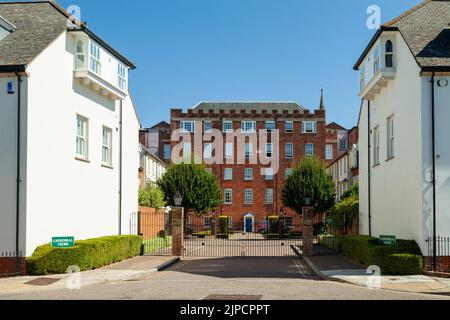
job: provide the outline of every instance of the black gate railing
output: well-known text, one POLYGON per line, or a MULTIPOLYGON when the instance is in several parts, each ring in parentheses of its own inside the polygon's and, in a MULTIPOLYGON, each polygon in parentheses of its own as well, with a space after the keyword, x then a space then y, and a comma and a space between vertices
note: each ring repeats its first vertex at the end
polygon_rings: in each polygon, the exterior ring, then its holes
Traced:
POLYGON ((427 244, 427 248, 428 252, 425 258, 425 269, 428 271, 443 272, 450 273, 450 237, 439 237, 435 238, 430 238, 426 240, 427 244))
MULTIPOLYGON (((256 257, 267 256, 271 257, 292 256, 302 253, 305 240, 302 233, 303 225, 299 223, 293 223, 295 219, 280 219, 279 223, 273 225, 267 220, 246 219, 235 222, 229 222, 228 226, 224 228, 218 224, 218 220, 206 217, 192 217, 185 220, 184 251, 184 256, 199 257, 256 257)), ((330 238, 321 239, 317 237, 313 237, 311 241, 314 245, 314 255, 332 255, 339 254, 339 248, 337 242, 330 238)))
POLYGON ((172 232, 169 221, 169 212, 164 210, 144 209, 137 213, 132 213, 130 216, 130 234, 139 235, 143 237, 142 254, 147 255, 172 255, 172 232))

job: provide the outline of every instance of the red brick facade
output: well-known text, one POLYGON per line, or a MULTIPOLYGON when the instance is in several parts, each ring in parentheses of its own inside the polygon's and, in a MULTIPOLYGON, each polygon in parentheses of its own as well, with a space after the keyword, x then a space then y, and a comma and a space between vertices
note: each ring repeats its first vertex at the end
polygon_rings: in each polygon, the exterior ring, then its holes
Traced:
MULTIPOLYGON (((3 277, 14 276, 18 274, 16 274, 17 262, 17 258, 15 257, 1 257, 0 255, 0 278, 3 277)), ((19 263, 20 275, 26 275, 26 269, 25 258, 19 258, 19 263)))
MULTIPOLYGON (((281 193, 284 185, 286 169, 292 168, 299 160, 305 156, 306 144, 310 143, 314 144, 314 155, 323 160, 325 159, 325 146, 326 142, 325 135, 325 110, 316 110, 313 114, 307 110, 262 110, 256 111, 256 106, 254 110, 210 110, 206 111, 189 109, 186 113, 179 109, 171 110, 171 127, 172 131, 179 129, 181 121, 212 121, 213 128, 222 131, 222 120, 233 121, 233 130, 241 129, 241 120, 256 121, 257 131, 264 130, 266 121, 275 121, 280 136, 279 145, 279 171, 271 181, 266 181, 259 171, 265 166, 259 165, 224 165, 218 164, 210 166, 213 173, 217 178, 224 194, 224 189, 232 189, 232 205, 222 205, 218 210, 218 214, 232 217, 234 223, 241 221, 245 215, 250 213, 254 215, 256 220, 264 220, 267 216, 279 214, 283 206, 281 199, 281 193), (302 133, 302 121, 315 121, 317 125, 317 133, 302 133), (245 204, 245 189, 253 189, 253 204, 249 205, 245 204), (273 204, 265 204, 265 195, 266 189, 273 189, 273 204), (288 142, 293 144, 293 158, 288 159, 285 155, 285 146, 288 142), (244 178, 245 168, 253 168, 253 180, 247 182, 244 178), (225 168, 233 168, 233 176, 231 181, 225 181, 224 176, 225 168), (293 133, 286 133, 285 127, 286 121, 293 121, 293 133)), ((286 215, 296 216, 289 209, 283 208, 286 215)), ((235 160, 237 152, 237 143, 235 143, 234 150, 235 160)), ((177 143, 172 141, 172 150, 177 143)))

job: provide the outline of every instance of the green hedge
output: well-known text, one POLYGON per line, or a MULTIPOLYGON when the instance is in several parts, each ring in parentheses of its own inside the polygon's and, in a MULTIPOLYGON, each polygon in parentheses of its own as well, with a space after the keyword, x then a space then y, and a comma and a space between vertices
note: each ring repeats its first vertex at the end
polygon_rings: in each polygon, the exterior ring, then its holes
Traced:
POLYGON ((229 229, 230 221, 230 217, 226 216, 221 216, 218 218, 219 224, 219 229, 217 234, 216 235, 217 238, 222 239, 228 239, 230 234, 229 229))
POLYGON ((339 238, 339 243, 342 248, 344 255, 367 266, 374 265, 379 266, 383 274, 390 275, 410 275, 421 274, 423 271, 423 259, 420 248, 415 241, 405 240, 398 240, 396 245, 392 246, 380 246, 377 238, 366 236, 345 236, 339 238))
POLYGON ((37 248, 31 257, 27 259, 27 274, 32 275, 62 274, 66 273, 69 266, 78 266, 81 271, 91 270, 118 262, 137 256, 141 254, 142 238, 138 236, 113 236, 77 241, 74 248, 52 248, 50 243, 37 248))

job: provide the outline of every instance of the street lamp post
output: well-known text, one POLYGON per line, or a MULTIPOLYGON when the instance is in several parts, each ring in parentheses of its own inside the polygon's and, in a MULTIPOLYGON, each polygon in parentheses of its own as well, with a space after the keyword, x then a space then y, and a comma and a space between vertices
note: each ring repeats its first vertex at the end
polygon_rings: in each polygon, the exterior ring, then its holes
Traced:
POLYGON ((174 195, 174 202, 176 207, 181 207, 183 198, 182 199, 182 195, 178 192, 174 195))

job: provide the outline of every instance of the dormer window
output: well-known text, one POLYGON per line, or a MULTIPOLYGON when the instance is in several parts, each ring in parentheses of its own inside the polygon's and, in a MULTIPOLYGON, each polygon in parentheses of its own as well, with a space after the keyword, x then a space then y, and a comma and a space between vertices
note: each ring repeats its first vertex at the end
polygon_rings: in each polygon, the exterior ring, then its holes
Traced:
POLYGON ((126 90, 127 84, 126 71, 127 73, 126 67, 122 64, 119 63, 118 66, 118 85, 121 90, 126 90))
POLYGON ((387 40, 385 46, 385 67, 388 68, 392 68, 393 66, 393 44, 391 40, 387 40))
POLYGON ((379 43, 375 48, 373 55, 374 60, 373 63, 373 70, 374 76, 380 69, 380 48, 379 43))
POLYGON ((76 56, 75 66, 77 70, 84 69, 85 65, 85 56, 84 43, 82 40, 78 40, 76 44, 75 56, 76 56))
POLYGON ((101 64, 100 59, 101 49, 96 43, 92 42, 90 44, 90 70, 96 74, 99 75, 101 74, 101 64))

